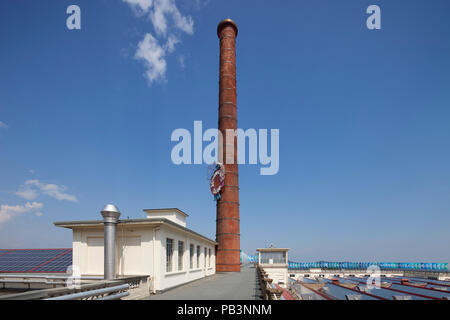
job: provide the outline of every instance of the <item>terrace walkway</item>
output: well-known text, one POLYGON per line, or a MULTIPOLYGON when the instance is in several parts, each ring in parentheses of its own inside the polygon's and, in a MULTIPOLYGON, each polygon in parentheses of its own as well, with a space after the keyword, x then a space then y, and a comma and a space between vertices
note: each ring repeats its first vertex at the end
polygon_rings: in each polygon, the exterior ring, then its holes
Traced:
POLYGON ((252 265, 246 265, 241 267, 241 273, 220 273, 204 278, 195 281, 167 291, 163 293, 144 298, 144 300, 259 300, 260 291, 256 273, 256 268, 252 265))

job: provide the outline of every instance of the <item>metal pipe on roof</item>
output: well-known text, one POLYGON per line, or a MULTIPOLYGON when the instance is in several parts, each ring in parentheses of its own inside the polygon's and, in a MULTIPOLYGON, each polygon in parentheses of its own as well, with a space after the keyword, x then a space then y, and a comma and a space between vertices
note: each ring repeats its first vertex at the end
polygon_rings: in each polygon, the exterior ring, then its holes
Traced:
POLYGON ((107 204, 103 209, 101 213, 103 217, 104 229, 104 280, 110 280, 115 279, 116 274, 115 271, 115 250, 116 230, 118 219, 121 214, 117 207, 111 204, 107 204))
POLYGON ((117 286, 104 288, 100 289, 81 292, 72 294, 55 297, 44 299, 45 300, 75 300, 92 297, 114 292, 118 292, 129 289, 129 284, 125 284, 117 286))
POLYGON ((122 292, 117 294, 110 295, 96 299, 94 300, 118 300, 122 298, 130 295, 131 294, 127 291, 122 292))

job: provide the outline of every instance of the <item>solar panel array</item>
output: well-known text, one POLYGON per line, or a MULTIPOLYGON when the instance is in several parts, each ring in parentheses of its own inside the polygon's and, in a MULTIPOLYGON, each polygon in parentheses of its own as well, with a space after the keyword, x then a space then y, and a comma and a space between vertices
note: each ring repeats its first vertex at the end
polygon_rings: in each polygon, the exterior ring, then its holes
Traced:
POLYGON ((0 250, 0 256, 4 254, 5 253, 9 252, 11 250, 1 249, 0 250))
POLYGON ((72 249, 66 248, 62 249, 0 249, 0 273, 62 273, 66 272, 67 268, 72 265, 72 249))

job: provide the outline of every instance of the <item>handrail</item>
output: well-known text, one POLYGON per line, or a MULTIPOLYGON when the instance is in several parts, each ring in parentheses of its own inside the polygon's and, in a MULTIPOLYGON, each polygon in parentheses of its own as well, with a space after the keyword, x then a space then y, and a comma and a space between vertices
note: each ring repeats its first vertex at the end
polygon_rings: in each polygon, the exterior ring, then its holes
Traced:
POLYGON ((119 284, 123 284, 123 282, 115 280, 117 281, 102 281, 94 283, 82 284, 79 289, 71 289, 66 287, 49 289, 35 290, 19 293, 10 294, 6 295, 1 295, 0 300, 36 300, 68 294, 72 294, 72 293, 108 287, 116 286, 119 284))
MULTIPOLYGON (((86 281, 81 281, 78 286, 73 288, 69 287, 65 287, 46 289, 33 290, 20 293, 9 294, 5 295, 0 295, 0 300, 37 300, 50 298, 60 296, 100 289, 114 287, 125 284, 129 285, 130 289, 138 288, 143 280, 144 283, 148 277, 147 275, 145 276, 134 276, 124 277, 113 280, 108 280, 94 281, 90 283, 83 283, 86 281)), ((81 279, 85 279, 85 277, 81 277, 81 279)))
POLYGON ((74 300, 93 297, 110 293, 121 293, 121 291, 128 290, 130 287, 129 283, 117 286, 87 291, 71 294, 55 297, 44 299, 45 300, 74 300))
POLYGON ((105 296, 94 300, 117 300, 130 295, 131 294, 127 291, 126 291, 116 294, 105 296))

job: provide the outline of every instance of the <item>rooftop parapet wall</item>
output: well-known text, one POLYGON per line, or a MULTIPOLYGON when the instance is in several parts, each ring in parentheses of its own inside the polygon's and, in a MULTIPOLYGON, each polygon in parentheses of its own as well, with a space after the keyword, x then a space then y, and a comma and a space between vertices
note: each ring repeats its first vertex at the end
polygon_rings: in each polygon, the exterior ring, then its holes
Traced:
POLYGON ((143 211, 147 214, 147 218, 164 218, 182 226, 182 227, 186 227, 186 218, 188 215, 182 211, 176 208, 172 208, 174 209, 144 209, 143 211))

